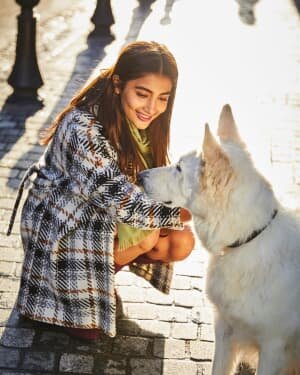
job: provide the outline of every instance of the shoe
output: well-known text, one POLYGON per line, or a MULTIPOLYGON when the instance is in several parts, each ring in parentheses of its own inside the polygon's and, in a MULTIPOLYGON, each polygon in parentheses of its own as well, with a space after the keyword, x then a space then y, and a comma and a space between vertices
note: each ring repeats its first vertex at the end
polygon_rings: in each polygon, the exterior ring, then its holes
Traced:
POLYGON ((64 330, 71 336, 75 338, 81 339, 83 340, 92 342, 97 341, 100 339, 101 335, 101 331, 98 329, 85 329, 75 328, 65 327, 64 330))
POLYGON ((141 264, 151 264, 162 263, 161 260, 154 260, 150 258, 145 254, 143 254, 137 257, 137 258, 133 260, 134 263, 141 264))

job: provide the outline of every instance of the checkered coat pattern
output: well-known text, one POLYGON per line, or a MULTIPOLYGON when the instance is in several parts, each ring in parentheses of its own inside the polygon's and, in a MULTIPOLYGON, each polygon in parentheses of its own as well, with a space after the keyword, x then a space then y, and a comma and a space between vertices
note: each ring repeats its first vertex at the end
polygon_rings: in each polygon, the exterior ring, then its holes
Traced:
MULTIPOLYGON (((103 134, 103 127, 90 113, 75 109, 68 113, 62 121, 54 137, 39 161, 36 176, 33 180, 22 210, 21 223, 21 235, 25 253, 17 307, 20 313, 32 319, 67 327, 88 328, 100 328, 108 335, 113 337, 116 333, 115 311, 116 305, 114 286, 114 268, 113 247, 116 222, 122 222, 143 229, 148 229, 164 227, 176 229, 182 229, 182 224, 179 218, 179 208, 170 208, 150 199, 135 185, 131 184, 119 170, 117 154, 103 134)), ((163 292, 168 293, 172 274, 172 264, 153 264, 147 265, 131 264, 131 270, 146 279, 155 287, 163 292)))

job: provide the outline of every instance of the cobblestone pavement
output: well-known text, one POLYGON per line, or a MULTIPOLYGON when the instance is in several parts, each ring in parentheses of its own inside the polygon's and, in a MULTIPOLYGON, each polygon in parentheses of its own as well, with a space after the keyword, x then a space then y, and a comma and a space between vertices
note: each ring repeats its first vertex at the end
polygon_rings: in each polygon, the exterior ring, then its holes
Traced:
POLYGON ((87 344, 71 338, 60 329, 37 323, 33 324, 21 318, 13 309, 18 288, 23 256, 19 237, 18 218, 11 237, 6 237, 5 232, 18 185, 27 167, 38 159, 43 149, 38 143, 39 133, 67 103, 77 89, 98 70, 111 64, 122 44, 137 39, 157 40, 168 45, 178 60, 180 75, 173 124, 171 151, 175 160, 181 153, 200 146, 204 122, 208 121, 214 129, 221 104, 231 102, 243 135, 258 166, 272 181, 275 190, 286 205, 300 208, 300 166, 299 87, 300 80, 299 29, 299 15, 290 0, 261 0, 255 6, 256 24, 250 25, 238 17, 238 4, 233 0, 139 0, 111 0, 116 21, 113 31, 115 35, 115 41, 87 37, 92 29, 90 19, 95 7, 95 0, 75 1, 58 15, 39 19, 37 44, 40 68, 45 84, 39 91, 45 105, 41 110, 32 106, 9 105, 5 100, 12 91, 6 82, 14 57, 14 40, 1 41, 0 94, 0 250, 0 375, 63 374, 150 375, 172 375, 179 372, 183 375, 210 374, 213 349, 212 311, 203 291, 206 256, 199 243, 188 259, 176 264, 176 272, 170 296, 162 295, 142 280, 125 270, 117 274, 117 287, 121 300, 117 338, 106 338, 95 344, 87 344))

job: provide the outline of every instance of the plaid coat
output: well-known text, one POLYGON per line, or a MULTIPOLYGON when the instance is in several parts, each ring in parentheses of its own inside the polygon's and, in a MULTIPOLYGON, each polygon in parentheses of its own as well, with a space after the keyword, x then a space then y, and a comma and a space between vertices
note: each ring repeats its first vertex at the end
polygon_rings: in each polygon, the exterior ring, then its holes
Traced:
MULTIPOLYGON (((136 186, 130 183, 125 175, 121 174, 118 165, 117 154, 107 139, 103 136, 101 124, 90 114, 75 108, 66 115, 34 171, 37 172, 22 210, 21 223, 21 235, 25 253, 17 307, 20 313, 32 319, 69 327, 86 328, 101 328, 108 336, 116 335, 115 321, 114 262, 113 252, 114 236, 117 222, 122 222, 139 228, 148 229, 164 227, 176 229, 182 229, 182 224, 179 218, 179 208, 170 208, 150 199, 136 186)), ((148 280, 152 285, 163 292, 168 293, 172 274, 172 264, 155 264, 145 265, 131 264, 132 271, 148 280)))

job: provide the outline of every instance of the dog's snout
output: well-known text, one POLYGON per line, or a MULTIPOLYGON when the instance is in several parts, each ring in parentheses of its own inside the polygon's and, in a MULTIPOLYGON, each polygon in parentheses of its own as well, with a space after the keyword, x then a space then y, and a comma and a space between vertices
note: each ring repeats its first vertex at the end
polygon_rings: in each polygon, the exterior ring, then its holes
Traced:
POLYGON ((143 181, 147 178, 148 172, 146 171, 143 171, 139 172, 137 176, 137 180, 138 184, 143 185, 143 181))

